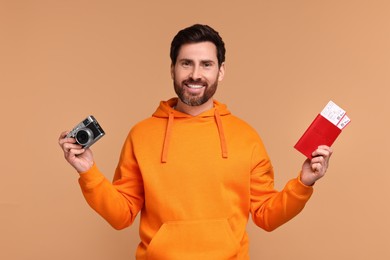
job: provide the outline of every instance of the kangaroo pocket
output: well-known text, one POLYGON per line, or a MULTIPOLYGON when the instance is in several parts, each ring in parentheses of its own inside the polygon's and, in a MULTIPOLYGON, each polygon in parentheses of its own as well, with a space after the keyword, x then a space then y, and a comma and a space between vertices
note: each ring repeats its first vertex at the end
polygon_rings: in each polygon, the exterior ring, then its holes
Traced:
POLYGON ((147 259, 170 260, 222 260, 237 259, 239 244, 237 240, 234 236, 230 226, 226 219, 218 219, 216 220, 186 221, 180 221, 168 222, 162 225, 159 230, 150 243, 147 250, 147 259))

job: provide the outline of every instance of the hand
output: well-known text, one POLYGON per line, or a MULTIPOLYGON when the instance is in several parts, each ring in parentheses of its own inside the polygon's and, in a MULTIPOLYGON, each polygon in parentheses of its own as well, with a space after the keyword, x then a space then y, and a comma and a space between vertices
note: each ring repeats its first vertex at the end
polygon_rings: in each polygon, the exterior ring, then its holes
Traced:
POLYGON ((94 162, 93 157, 92 151, 88 148, 89 149, 83 149, 81 145, 77 144, 75 138, 66 138, 67 132, 62 132, 58 140, 58 142, 64 153, 64 156, 68 163, 76 169, 80 173, 86 172, 88 170, 92 167, 94 162))
POLYGON ((330 158, 333 152, 331 148, 327 146, 323 145, 318 147, 312 154, 313 159, 307 159, 304 163, 302 167, 301 178, 302 183, 308 186, 312 186, 318 180, 324 176, 328 168, 330 158))

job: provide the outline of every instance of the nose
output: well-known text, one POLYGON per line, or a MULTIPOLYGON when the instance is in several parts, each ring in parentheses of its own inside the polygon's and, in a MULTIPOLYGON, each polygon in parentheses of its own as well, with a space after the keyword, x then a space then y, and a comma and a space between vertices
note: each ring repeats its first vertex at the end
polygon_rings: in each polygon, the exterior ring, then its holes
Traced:
POLYGON ((190 76, 192 79, 196 81, 197 80, 201 79, 201 72, 199 66, 193 66, 190 76))

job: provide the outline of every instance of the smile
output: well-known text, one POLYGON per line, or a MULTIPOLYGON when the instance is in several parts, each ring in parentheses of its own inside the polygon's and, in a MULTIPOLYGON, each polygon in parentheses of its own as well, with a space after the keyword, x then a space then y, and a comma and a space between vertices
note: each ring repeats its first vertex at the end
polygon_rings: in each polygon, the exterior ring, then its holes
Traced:
POLYGON ((204 85, 190 84, 186 84, 187 87, 193 89, 199 89, 205 87, 204 85))

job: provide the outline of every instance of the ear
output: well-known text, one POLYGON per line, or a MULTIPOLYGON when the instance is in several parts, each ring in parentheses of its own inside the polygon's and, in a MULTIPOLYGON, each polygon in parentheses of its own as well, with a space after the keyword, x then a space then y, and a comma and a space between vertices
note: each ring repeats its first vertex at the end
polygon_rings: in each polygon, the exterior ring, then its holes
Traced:
POLYGON ((222 81, 224 77, 225 73, 225 62, 223 62, 220 66, 218 76, 218 81, 222 81))
POLYGON ((170 72, 171 74, 171 79, 174 80, 174 68, 175 66, 172 62, 171 64, 170 72))

